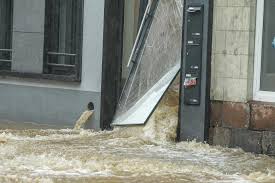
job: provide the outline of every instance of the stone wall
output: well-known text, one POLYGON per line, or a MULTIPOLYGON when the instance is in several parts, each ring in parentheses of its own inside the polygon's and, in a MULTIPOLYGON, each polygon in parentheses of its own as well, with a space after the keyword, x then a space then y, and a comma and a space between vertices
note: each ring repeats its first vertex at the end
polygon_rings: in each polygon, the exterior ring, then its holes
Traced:
POLYGON ((270 155, 275 155, 275 108, 274 104, 267 104, 259 102, 240 103, 232 102, 226 102, 216 101, 211 103, 211 143, 215 145, 219 145, 227 147, 239 147, 249 152, 262 153, 270 155))
POLYGON ((258 102, 252 102, 253 86, 254 49, 255 39, 256 11, 256 0, 214 0, 213 44, 212 53, 212 61, 211 106, 211 116, 210 141, 215 145, 219 145, 229 147, 239 147, 249 152, 262 153, 271 155, 275 155, 275 105, 258 102))

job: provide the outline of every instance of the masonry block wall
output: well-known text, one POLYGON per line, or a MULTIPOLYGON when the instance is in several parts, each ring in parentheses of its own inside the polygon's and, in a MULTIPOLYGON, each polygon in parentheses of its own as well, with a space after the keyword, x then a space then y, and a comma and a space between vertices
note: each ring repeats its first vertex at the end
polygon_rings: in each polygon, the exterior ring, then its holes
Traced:
POLYGON ((216 100, 238 102, 246 102, 248 99, 249 91, 249 62, 253 61, 254 44, 255 26, 255 0, 215 0, 213 29, 212 70, 212 94, 211 96, 212 100, 216 100), (253 23, 251 19, 254 19, 253 23))
POLYGON ((253 80, 254 76, 253 72, 256 16, 256 0, 214 0, 213 38, 212 59, 211 99, 211 126, 210 130, 211 138, 211 142, 215 145, 219 145, 231 147, 240 147, 247 151, 275 155, 275 105, 262 103, 253 101, 253 80))

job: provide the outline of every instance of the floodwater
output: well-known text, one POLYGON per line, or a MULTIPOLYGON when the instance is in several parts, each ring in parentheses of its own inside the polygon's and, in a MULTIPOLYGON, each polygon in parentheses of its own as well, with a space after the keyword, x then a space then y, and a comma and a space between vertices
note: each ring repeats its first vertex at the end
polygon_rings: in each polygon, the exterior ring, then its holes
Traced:
POLYGON ((82 182, 109 183, 117 183, 121 182, 128 183, 153 183, 172 182, 187 183, 191 182, 212 183, 229 183, 233 182, 244 183, 270 183, 275 182, 275 159, 267 156, 246 153, 239 149, 230 149, 219 147, 212 147, 206 144, 190 142, 175 143, 177 118, 177 99, 168 95, 163 101, 148 123, 145 127, 124 128, 116 129, 112 131, 96 132, 85 130, 4 130, 0 131, 0 182, 28 182, 33 183, 37 182, 48 183, 55 182, 59 183, 70 182, 78 183, 82 182))
POLYGON ((76 121, 75 125, 74 130, 79 130, 84 128, 85 126, 85 125, 92 116, 94 112, 93 110, 88 110, 84 112, 83 113, 80 117, 79 120, 76 121))

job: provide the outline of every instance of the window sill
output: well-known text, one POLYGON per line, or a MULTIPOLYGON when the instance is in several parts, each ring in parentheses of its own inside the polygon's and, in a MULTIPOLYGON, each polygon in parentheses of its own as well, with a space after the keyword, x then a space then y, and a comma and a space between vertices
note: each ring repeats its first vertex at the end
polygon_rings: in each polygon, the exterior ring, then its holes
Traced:
POLYGON ((264 101, 252 100, 253 101, 249 101, 248 103, 254 105, 252 104, 259 105, 273 106, 275 106, 275 102, 268 102, 264 101))
POLYGON ((33 79, 42 79, 58 81, 69 82, 81 82, 81 79, 76 77, 75 75, 70 76, 47 74, 29 73, 18 72, 10 71, 0 71, 0 76, 1 78, 10 77, 20 78, 33 79))
POLYGON ((254 92, 253 100, 254 99, 255 101, 259 101, 266 102, 275 103, 275 92, 261 91, 258 91, 254 92))

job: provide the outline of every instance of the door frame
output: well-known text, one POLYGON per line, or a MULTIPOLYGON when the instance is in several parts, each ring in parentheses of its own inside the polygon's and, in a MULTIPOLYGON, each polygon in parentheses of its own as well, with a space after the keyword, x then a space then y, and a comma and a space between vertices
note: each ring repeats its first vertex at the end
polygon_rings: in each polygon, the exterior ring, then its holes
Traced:
POLYGON ((121 85, 122 62, 123 50, 123 39, 124 17, 124 0, 105 0, 104 16, 103 43, 102 73, 101 94, 100 129, 104 130, 109 128, 115 114, 116 106, 120 95, 121 85))
POLYGON ((254 74, 253 93, 253 100, 267 102, 275 102, 275 92, 263 91, 260 88, 261 80, 262 60, 262 54, 263 38, 263 34, 264 14, 264 0, 257 0, 256 17, 256 29, 255 46, 254 65, 254 74))

